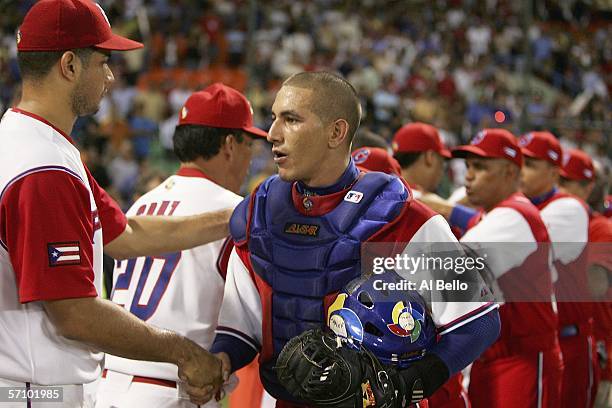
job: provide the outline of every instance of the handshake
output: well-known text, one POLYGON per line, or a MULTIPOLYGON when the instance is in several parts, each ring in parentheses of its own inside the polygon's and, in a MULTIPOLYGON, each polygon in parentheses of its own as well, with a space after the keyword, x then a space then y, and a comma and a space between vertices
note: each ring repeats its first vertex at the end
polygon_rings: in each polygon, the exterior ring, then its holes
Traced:
POLYGON ((178 374, 180 379, 183 383, 182 390, 187 393, 191 402, 197 405, 203 405, 214 397, 218 400, 222 397, 223 387, 227 384, 230 374, 230 360, 226 353, 221 353, 214 355, 199 346, 190 340, 184 338, 185 342, 179 353, 176 363, 178 367, 178 374))

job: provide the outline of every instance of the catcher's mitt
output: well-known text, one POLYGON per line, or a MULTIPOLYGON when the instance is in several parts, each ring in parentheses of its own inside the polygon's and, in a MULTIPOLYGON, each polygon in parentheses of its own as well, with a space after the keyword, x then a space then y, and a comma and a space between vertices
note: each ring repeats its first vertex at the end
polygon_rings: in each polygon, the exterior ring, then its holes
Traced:
POLYGON ((372 354, 362 347, 358 352, 341 346, 340 339, 334 334, 317 328, 305 332, 289 341, 279 355, 275 369, 281 384, 294 396, 310 404, 321 407, 361 408, 368 407, 391 408, 404 407, 413 402, 413 395, 417 401, 423 398, 422 384, 420 380, 414 382, 408 391, 398 372, 392 367, 384 367, 372 354))

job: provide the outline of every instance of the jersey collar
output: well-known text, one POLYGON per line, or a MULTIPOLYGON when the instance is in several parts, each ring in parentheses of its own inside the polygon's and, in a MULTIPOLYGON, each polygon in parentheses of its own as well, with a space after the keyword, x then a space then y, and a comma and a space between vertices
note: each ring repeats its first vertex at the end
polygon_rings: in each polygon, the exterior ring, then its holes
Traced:
POLYGON ((14 107, 10 109, 14 112, 27 116, 28 116, 41 122, 49 126, 69 141, 71 144, 75 145, 75 144, 72 138, 64 132, 42 117, 33 113, 23 110, 19 108, 14 107))
POLYGON ((302 215, 309 216, 323 216, 338 206, 355 182, 359 179, 361 172, 355 165, 352 159, 345 171, 338 181, 332 185, 320 188, 311 188, 300 182, 295 182, 292 186, 292 199, 294 206, 302 215))
POLYGON ((295 209, 303 215, 316 217, 325 215, 338 206, 352 186, 350 185, 344 189, 327 195, 311 195, 311 196, 302 194, 297 191, 296 184, 294 184, 292 190, 292 199, 295 209))
POLYGON ((197 177, 206 179, 214 182, 214 180, 212 179, 204 173, 201 169, 190 167, 181 167, 177 170, 176 174, 177 176, 190 177, 197 177))
POLYGON ((316 196, 329 195, 344 190, 355 182, 361 172, 356 166, 352 158, 351 158, 347 167, 339 179, 333 184, 328 186, 315 188, 307 186, 306 184, 300 181, 294 183, 294 186, 298 193, 307 196, 316 196))
POLYGON ((537 197, 530 198, 530 200, 533 204, 537 206, 545 202, 554 196, 557 192, 558 191, 556 187, 555 186, 552 190, 540 196, 535 196, 537 197))

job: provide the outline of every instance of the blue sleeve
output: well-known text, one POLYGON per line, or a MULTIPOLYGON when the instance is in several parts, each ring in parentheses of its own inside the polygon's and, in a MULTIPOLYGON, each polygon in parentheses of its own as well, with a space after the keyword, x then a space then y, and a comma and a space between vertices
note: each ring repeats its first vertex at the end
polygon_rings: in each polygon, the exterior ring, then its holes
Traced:
POLYGON ((231 364, 231 371, 234 372, 250 363, 257 355, 257 351, 254 350, 252 346, 236 337, 226 334, 218 333, 215 338, 210 350, 211 353, 225 352, 229 356, 231 364))
POLYGON ((453 208, 450 215, 449 220, 450 225, 460 228, 464 231, 467 229, 470 219, 474 217, 478 212, 478 211, 472 208, 461 205, 456 204, 453 208))
POLYGON ((234 210, 231 217, 229 222, 229 226, 230 234, 235 242, 242 242, 247 238, 247 234, 248 214, 251 197, 249 194, 243 201, 238 204, 234 210))
POLYGON ((442 336, 441 340, 432 348, 429 352, 437 355, 446 365, 451 376, 460 371, 475 360, 489 347, 496 341, 499 336, 501 326, 498 309, 496 308, 486 314, 442 336))

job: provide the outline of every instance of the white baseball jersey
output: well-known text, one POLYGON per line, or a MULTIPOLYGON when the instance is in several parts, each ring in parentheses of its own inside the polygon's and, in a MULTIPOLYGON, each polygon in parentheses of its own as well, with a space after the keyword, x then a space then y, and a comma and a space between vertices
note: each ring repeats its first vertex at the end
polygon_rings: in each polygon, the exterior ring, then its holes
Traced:
POLYGON ((542 219, 546 225, 554 251, 555 260, 559 261, 563 264, 567 264, 577 259, 582 253, 588 239, 588 235, 589 215, 586 208, 576 197, 567 196, 546 201, 539 206, 542 219), (574 245, 562 245, 570 242, 575 243, 574 245))
POLYGON ((126 228, 126 218, 117 206, 91 176, 81 161, 79 152, 69 137, 40 117, 18 109, 11 109, 5 113, 0 124, 0 325, 0 378, 43 385, 80 384, 93 381, 99 376, 102 354, 84 345, 59 336, 44 310, 42 301, 97 296, 102 284, 102 244, 112 241, 126 228))
MULTIPOLYGON (((221 240, 199 247, 158 257, 142 257, 118 262, 115 268, 112 300, 151 325, 172 330, 186 336, 204 348, 209 348, 212 343, 223 296, 224 280, 219 263, 225 241, 221 240)), ((201 171, 191 168, 181 168, 176 175, 170 177, 157 187, 137 200, 126 214, 130 215, 192 215, 236 206, 243 198, 209 180, 201 171)), ((178 381, 177 366, 172 364, 138 361, 107 355, 105 368, 127 374, 178 381)))
POLYGON ((479 223, 465 233, 460 240, 475 249, 480 249, 483 243, 491 254, 487 254, 487 264, 495 278, 499 278, 507 272, 516 267, 522 265, 529 255, 536 251, 538 245, 530 226, 525 218, 515 209, 504 207, 498 207, 483 215, 479 223), (519 245, 505 246, 494 243, 522 243, 519 245))

